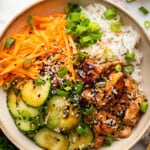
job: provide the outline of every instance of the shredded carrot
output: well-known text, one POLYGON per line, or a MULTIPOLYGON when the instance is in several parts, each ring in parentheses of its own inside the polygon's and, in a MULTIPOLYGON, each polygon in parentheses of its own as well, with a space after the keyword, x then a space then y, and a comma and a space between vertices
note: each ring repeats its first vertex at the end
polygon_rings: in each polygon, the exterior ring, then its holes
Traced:
MULTIPOLYGON (((71 74, 70 79, 74 81, 75 81, 75 72, 72 61, 73 55, 77 52, 75 44, 71 35, 67 35, 65 32, 66 22, 65 18, 65 14, 57 13, 59 14, 53 14, 47 17, 43 17, 33 16, 35 24, 33 30, 32 30, 28 27, 21 33, 17 33, 13 35, 10 36, 16 39, 16 40, 14 44, 11 48, 7 49, 4 47, 6 39, 3 39, 0 46, 0 86, 1 86, 6 82, 13 82, 15 79, 22 78, 23 80, 17 84, 17 89, 29 79, 34 79, 40 76, 40 72, 43 66, 43 62, 47 61, 48 56, 54 55, 56 56, 52 58, 52 62, 57 60, 63 62, 66 66, 71 74), (30 67, 29 68, 25 70, 23 67, 23 63, 25 59, 31 59, 32 63, 30 67)), ((25 65, 29 65, 28 61, 25 65)))
POLYGON ((72 80, 75 81, 75 72, 73 66, 72 58, 73 58, 71 54, 71 48, 70 50, 68 39, 69 41, 68 37, 69 36, 64 34, 64 38, 66 46, 67 54, 66 52, 67 56, 66 54, 67 58, 67 60, 65 64, 66 65, 68 70, 72 75, 72 80))
POLYGON ((25 79, 17 83, 16 87, 18 90, 20 86, 27 82, 27 80, 25 79))

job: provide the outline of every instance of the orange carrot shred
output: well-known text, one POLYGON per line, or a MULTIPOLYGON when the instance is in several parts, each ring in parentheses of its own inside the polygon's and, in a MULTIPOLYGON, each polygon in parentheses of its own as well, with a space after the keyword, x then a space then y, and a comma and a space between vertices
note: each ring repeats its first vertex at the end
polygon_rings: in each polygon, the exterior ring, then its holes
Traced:
POLYGON ((16 38, 16 43, 15 41, 14 46, 9 49, 5 49, 4 47, 5 43, 5 39, 1 42, 0 49, 0 86, 1 86, 6 82, 14 82, 12 81, 19 78, 23 78, 23 80, 17 84, 17 88, 18 88, 28 80, 31 79, 35 79, 40 76, 40 70, 42 69, 43 63, 43 62, 47 60, 47 56, 49 56, 55 54, 55 58, 54 56, 51 61, 56 61, 64 62, 64 63, 68 69, 68 70, 71 74, 71 75, 70 79, 74 81, 75 79, 75 72, 72 61, 73 55, 77 52, 75 44, 71 35, 67 35, 65 32, 66 22, 65 18, 65 14, 61 13, 56 13, 58 14, 53 14, 47 17, 43 17, 33 16, 35 24, 35 26, 32 32, 31 32, 29 27, 28 27, 21 33, 17 33, 10 36, 14 38, 16 38), (28 61, 24 60, 28 59, 28 61))

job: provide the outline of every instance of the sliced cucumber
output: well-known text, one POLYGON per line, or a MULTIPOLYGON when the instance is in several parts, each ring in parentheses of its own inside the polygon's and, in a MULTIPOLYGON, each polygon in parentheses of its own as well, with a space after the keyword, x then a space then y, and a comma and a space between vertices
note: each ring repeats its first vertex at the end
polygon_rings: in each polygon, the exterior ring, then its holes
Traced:
POLYGON ((35 136, 34 139, 37 144, 43 148, 49 150, 67 150, 68 148, 69 143, 68 141, 68 137, 53 131, 47 128, 42 128, 44 129, 40 129, 35 136))
POLYGON ((80 150, 88 148, 92 143, 93 141, 93 134, 92 130, 88 127, 87 126, 88 131, 86 135, 79 135, 75 130, 70 132, 69 137, 70 144, 69 146, 69 150, 75 150, 82 149, 80 150))
POLYGON ((27 132, 36 130, 38 126, 36 125, 38 124, 36 124, 31 121, 25 121, 21 119, 17 118, 16 117, 15 122, 17 127, 22 131, 27 132))
POLYGON ((9 110, 13 117, 20 117, 20 115, 25 114, 25 111, 27 115, 27 112, 29 116, 30 114, 30 117, 34 117, 38 115, 39 113, 38 109, 34 108, 31 107, 27 105, 21 100, 17 101, 17 97, 15 93, 14 89, 10 89, 8 93, 7 99, 7 103, 9 110))
POLYGON ((37 108, 35 108, 31 107, 26 104, 21 100, 18 104, 17 107, 18 112, 19 110, 19 114, 25 113, 25 112, 30 114, 31 117, 35 117, 35 116, 39 115, 39 112, 37 108))
POLYGON ((71 104, 70 100, 64 97, 60 96, 53 96, 48 102, 48 107, 47 105, 48 110, 48 114, 46 118, 47 122, 47 126, 52 129, 56 131, 58 130, 63 131, 68 131, 72 129, 77 126, 80 120, 81 115, 80 112, 80 107, 75 104, 75 106, 72 102, 71 104))
POLYGON ((34 84, 34 81, 32 80, 28 81, 23 87, 21 91, 23 100, 25 101, 25 103, 33 107, 38 107, 42 105, 46 100, 48 97, 51 86, 50 81, 50 77, 46 75, 47 76, 45 76, 42 78, 44 82, 42 84, 38 85, 34 84))
POLYGON ((40 114, 37 108, 33 108, 24 103, 21 99, 18 101, 17 102, 18 97, 15 93, 14 89, 10 89, 8 93, 7 102, 8 107, 10 112, 14 118, 16 124, 19 129, 25 132, 32 131, 36 130, 39 124, 39 114, 40 114))
POLYGON ((7 105, 9 110, 13 117, 18 117, 19 115, 19 113, 17 109, 16 110, 17 106, 17 97, 13 89, 10 89, 7 95, 7 105))

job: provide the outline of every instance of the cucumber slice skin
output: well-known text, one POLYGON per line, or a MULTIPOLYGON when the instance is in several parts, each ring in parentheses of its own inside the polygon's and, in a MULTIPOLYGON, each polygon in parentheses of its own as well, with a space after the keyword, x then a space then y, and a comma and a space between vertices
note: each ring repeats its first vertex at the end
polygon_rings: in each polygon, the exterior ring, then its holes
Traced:
POLYGON ((36 85, 36 87, 33 80, 28 81, 23 87, 21 91, 22 97, 25 103, 33 107, 38 107, 44 104, 47 99, 48 98, 51 87, 50 77, 46 75, 46 77, 45 75, 42 79, 44 80, 44 84, 40 85, 36 85))
POLYGON ((76 150, 81 149, 83 150, 88 148, 92 145, 93 141, 93 133, 91 129, 87 126, 88 130, 88 133, 86 135, 82 135, 82 136, 77 133, 76 130, 70 132, 69 134, 69 138, 70 144, 68 150, 76 150))
POLYGON ((7 106, 9 110, 9 111, 14 118, 19 117, 20 117, 21 112, 23 111, 27 111, 29 112, 31 117, 34 117, 38 115, 39 113, 38 109, 36 108, 31 107, 24 103, 22 100, 18 101, 17 100, 17 94, 16 96, 15 92, 13 88, 9 90, 7 96, 7 106))
POLYGON ((69 142, 68 137, 66 136, 51 130, 52 129, 50 129, 46 127, 45 127, 41 129, 36 133, 36 134, 34 138, 35 143, 41 147, 46 149, 49 150, 68 150, 69 142))
POLYGON ((16 108, 17 108, 17 97, 13 89, 10 89, 7 94, 7 106, 9 111, 13 117, 18 117, 19 115, 19 114, 16 108))
POLYGON ((80 121, 81 115, 80 111, 80 107, 76 105, 74 108, 74 106, 70 101, 70 100, 65 97, 59 96, 53 96, 48 102, 47 106, 48 110, 48 114, 46 118, 47 118, 47 127, 57 132, 62 131, 66 132, 71 130, 77 126, 80 121), (67 110, 66 109, 67 107, 67 110), (66 113, 67 112, 67 115, 66 113))

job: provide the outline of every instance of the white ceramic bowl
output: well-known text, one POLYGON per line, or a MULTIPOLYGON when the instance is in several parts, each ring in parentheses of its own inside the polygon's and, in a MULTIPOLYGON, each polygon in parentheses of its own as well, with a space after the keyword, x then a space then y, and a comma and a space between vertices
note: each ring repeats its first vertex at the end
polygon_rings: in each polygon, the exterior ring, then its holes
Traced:
MULTIPOLYGON (((141 67, 142 69, 142 86, 145 93, 148 99, 150 100, 150 66, 149 68, 150 60, 150 41, 142 28, 134 18, 124 9, 119 5, 114 3, 109 0, 97 0, 97 2, 101 3, 106 6, 109 7, 115 7, 115 8, 121 17, 121 21, 125 24, 133 26, 140 34, 141 38, 138 48, 142 51, 144 57, 143 62, 141 67)), ((0 39, 6 38, 8 36, 13 33, 19 32, 25 28, 26 21, 29 15, 35 15, 39 16, 48 15, 51 13, 56 12, 62 12, 64 7, 67 3, 70 0, 45 0, 47 1, 42 1, 37 3, 32 6, 31 6, 21 13, 14 19, 12 21, 9 25, 4 31, 0 39)), ((19 149, 24 150, 41 150, 41 149, 19 131, 15 125, 11 116, 9 112, 8 111, 6 103, 6 94, 0 88, 0 126, 3 131, 6 135, 19 149)), ((150 107, 147 112, 142 116, 139 122, 135 128, 134 129, 132 135, 128 138, 115 142, 114 142, 112 146, 108 148, 102 148, 102 150, 126 150, 132 147, 142 136, 150 124, 150 107)), ((84 5, 85 5, 94 1, 95 0, 75 0, 76 3, 80 3, 84 5)))

